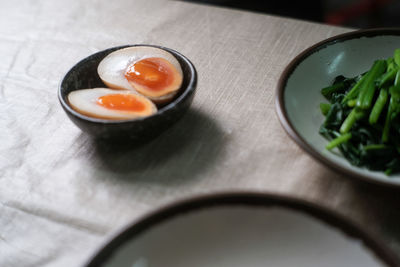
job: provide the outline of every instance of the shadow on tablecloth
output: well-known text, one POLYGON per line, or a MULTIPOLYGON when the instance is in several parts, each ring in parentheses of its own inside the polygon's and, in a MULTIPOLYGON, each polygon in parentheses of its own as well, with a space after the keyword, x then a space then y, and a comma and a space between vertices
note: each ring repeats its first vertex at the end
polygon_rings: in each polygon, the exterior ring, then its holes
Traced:
POLYGON ((171 128, 149 143, 140 145, 132 143, 118 144, 108 144, 101 141, 92 140, 95 148, 95 152, 93 156, 99 167, 114 174, 119 179, 160 183, 164 184, 168 183, 183 182, 197 177, 219 162, 225 150, 226 143, 229 139, 229 135, 224 134, 220 128, 217 121, 213 120, 208 114, 192 108, 184 117, 171 128))

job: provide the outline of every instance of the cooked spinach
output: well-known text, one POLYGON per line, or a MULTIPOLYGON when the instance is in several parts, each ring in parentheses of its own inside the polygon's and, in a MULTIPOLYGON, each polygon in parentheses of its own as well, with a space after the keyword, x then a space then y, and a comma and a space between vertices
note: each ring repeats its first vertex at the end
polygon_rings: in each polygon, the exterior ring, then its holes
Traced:
POLYGON ((319 130, 320 134, 330 141, 325 148, 329 150, 337 148, 348 161, 353 165, 384 172, 389 175, 400 171, 400 49, 396 49, 393 57, 385 60, 376 60, 368 71, 353 78, 348 78, 341 75, 335 78, 330 86, 321 89, 321 93, 330 103, 321 103, 320 108, 325 120, 319 130))

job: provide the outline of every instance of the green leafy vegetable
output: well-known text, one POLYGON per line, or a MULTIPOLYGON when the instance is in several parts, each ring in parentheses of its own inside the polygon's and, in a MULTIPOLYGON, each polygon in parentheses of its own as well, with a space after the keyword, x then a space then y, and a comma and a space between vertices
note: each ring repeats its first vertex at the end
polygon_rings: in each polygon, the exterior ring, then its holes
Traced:
POLYGON ((338 149, 351 164, 368 168, 368 169, 382 171, 389 175, 400 171, 400 49, 396 49, 393 57, 385 60, 376 60, 368 71, 353 78, 347 78, 341 75, 335 78, 332 84, 322 89, 321 93, 330 103, 320 103, 320 108, 325 120, 318 132, 330 141, 326 146, 327 150, 338 149))
POLYGON ((327 103, 320 103, 320 105, 321 113, 325 116, 327 115, 331 107, 331 104, 327 103))

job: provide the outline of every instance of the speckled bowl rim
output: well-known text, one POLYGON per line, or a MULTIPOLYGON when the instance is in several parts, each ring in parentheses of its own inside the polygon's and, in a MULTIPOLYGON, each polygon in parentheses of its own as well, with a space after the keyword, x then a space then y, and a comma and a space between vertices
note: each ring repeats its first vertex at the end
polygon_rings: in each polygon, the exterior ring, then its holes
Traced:
POLYGON ((96 123, 105 124, 119 124, 133 122, 138 122, 153 118, 153 117, 160 116, 164 113, 171 109, 173 109, 176 104, 184 100, 191 93, 196 90, 197 80, 197 72, 193 64, 187 57, 180 53, 172 49, 163 46, 146 44, 128 44, 109 48, 99 51, 84 58, 72 66, 63 77, 58 87, 58 98, 61 104, 68 112, 77 117, 84 120, 96 123), (138 46, 144 46, 158 48, 166 51, 172 54, 176 58, 177 56, 181 58, 185 63, 188 67, 189 72, 191 73, 191 77, 186 88, 180 88, 184 91, 181 93, 169 103, 161 108, 154 114, 150 116, 140 118, 119 120, 102 119, 90 117, 82 114, 72 109, 70 105, 63 98, 62 88, 65 80, 69 75, 73 72, 74 68, 95 57, 100 54, 108 52, 104 57, 111 53, 120 49, 131 47, 136 47, 138 46))
POLYGON ((284 95, 287 82, 291 75, 296 69, 299 64, 305 59, 318 51, 336 43, 367 37, 373 37, 385 35, 400 36, 400 28, 378 28, 362 30, 358 30, 334 36, 317 43, 308 48, 295 57, 284 70, 279 79, 276 91, 275 100, 275 109, 281 124, 287 133, 303 150, 311 155, 315 159, 324 165, 335 171, 338 171, 346 176, 350 176, 362 181, 394 188, 400 188, 400 183, 393 182, 390 178, 383 180, 365 176, 342 166, 337 163, 326 158, 319 152, 305 141, 305 140, 294 127, 288 116, 285 106, 285 102, 284 95))
POLYGON ((384 243, 367 231, 352 221, 346 218, 342 215, 332 210, 304 200, 292 197, 269 193, 246 191, 230 191, 228 192, 218 192, 194 196, 176 201, 155 210, 145 215, 131 223, 118 232, 105 243, 88 261, 84 266, 87 267, 97 267, 101 266, 126 242, 136 238, 141 234, 162 223, 186 213, 202 210, 215 207, 239 206, 246 207, 261 207, 265 208, 278 207, 296 211, 310 216, 321 222, 330 226, 341 232, 348 237, 360 240, 369 252, 388 266, 393 267, 400 267, 400 263, 399 259, 384 243))

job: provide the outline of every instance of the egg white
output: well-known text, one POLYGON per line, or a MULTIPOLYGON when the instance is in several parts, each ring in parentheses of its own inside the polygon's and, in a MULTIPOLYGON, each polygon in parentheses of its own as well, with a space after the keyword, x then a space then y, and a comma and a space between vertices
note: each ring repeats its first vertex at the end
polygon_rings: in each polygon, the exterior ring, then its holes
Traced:
POLYGON ((149 116, 156 113, 157 109, 153 102, 141 95, 135 92, 127 90, 118 90, 118 91, 106 88, 94 88, 92 89, 85 89, 73 91, 68 95, 68 99, 69 103, 73 109, 82 114, 87 116, 104 119, 120 120, 127 119, 132 119, 149 116), (102 96, 110 94, 132 94, 136 96, 145 104, 146 108, 145 110, 140 112, 132 111, 115 110, 106 108, 98 104, 97 103, 97 99, 102 96))

